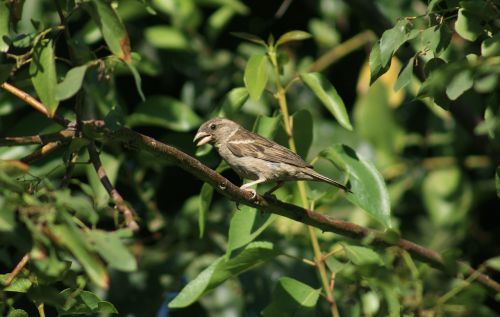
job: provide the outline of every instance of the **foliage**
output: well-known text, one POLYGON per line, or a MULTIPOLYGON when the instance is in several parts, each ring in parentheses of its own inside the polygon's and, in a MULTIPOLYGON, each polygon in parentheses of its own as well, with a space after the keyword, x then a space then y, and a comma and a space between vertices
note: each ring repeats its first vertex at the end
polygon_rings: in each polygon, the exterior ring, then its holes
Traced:
MULTIPOLYGON (((453 271, 441 272, 413 259, 406 251, 397 248, 377 249, 367 241, 354 241, 342 236, 324 233, 288 219, 235 204, 167 160, 124 148, 79 127, 79 121, 100 119, 112 130, 127 126, 193 155, 237 184, 239 180, 208 146, 196 149, 192 143, 194 132, 203 121, 215 116, 225 116, 297 152, 323 174, 349 185, 350 194, 321 183, 289 183, 276 192, 277 198, 341 219, 384 231, 396 240, 401 235, 441 253, 448 263, 460 258, 493 275, 499 270, 499 233, 496 225, 499 193, 500 7, 499 0, 359 1, 325 0, 293 2, 276 9, 270 3, 247 4, 239 0, 108 1, 104 0, 0 0, 0 80, 38 98, 45 108, 46 119, 26 104, 24 97, 13 97, 2 83, 0 107, 0 314, 8 316, 57 315, 204 316, 244 315, 421 316, 495 316, 500 305, 474 279, 453 271), (71 126, 85 137, 58 142, 43 141, 44 146, 21 143, 8 137, 47 135, 61 130, 61 116, 78 123, 71 126), (395 22, 389 30, 379 30, 365 10, 381 10, 380 18, 395 22), (94 145, 113 192, 105 188, 102 174, 97 174, 92 151, 94 145), (124 210, 135 211, 138 232, 124 215, 124 210), (381 35, 373 42, 373 32, 381 35)), ((258 193, 273 185, 262 185, 258 193)))

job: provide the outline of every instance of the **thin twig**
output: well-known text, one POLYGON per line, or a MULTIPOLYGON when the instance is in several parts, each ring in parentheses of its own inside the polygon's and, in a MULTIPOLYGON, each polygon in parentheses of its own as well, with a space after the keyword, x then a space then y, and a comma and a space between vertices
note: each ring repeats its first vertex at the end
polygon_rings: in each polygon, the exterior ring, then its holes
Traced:
POLYGON ((40 159, 44 157, 50 153, 56 150, 66 143, 67 142, 61 141, 54 141, 56 142, 51 142, 43 146, 34 152, 20 159, 21 162, 28 164, 40 159))
POLYGON ((49 134, 41 135, 26 136, 14 137, 8 137, 0 138, 0 146, 17 146, 37 144, 45 145, 51 142, 63 140, 72 138, 75 134, 73 130, 68 129, 57 132, 49 134))
POLYGON ((356 35, 342 43, 334 47, 327 52, 319 58, 309 67, 308 72, 320 72, 350 53, 368 44, 373 43, 376 39, 375 35, 371 30, 366 30, 356 35))
POLYGON ((6 286, 10 285, 13 280, 20 272, 25 266, 28 262, 30 258, 29 254, 27 252, 21 259, 13 270, 14 271, 11 271, 5 280, 3 284, 5 286, 6 286))
POLYGON ((103 166, 98 152, 93 141, 87 146, 88 150, 90 159, 102 184, 110 196, 113 200, 115 204, 117 209, 123 214, 127 227, 133 230, 138 230, 139 228, 137 223, 134 219, 134 213, 125 201, 121 195, 112 184, 103 166))
POLYGON ((56 114, 53 116, 51 116, 46 107, 40 102, 33 97, 22 90, 6 82, 0 84, 0 87, 22 100, 26 103, 45 116, 45 117, 53 119, 56 122, 65 127, 70 123, 70 121, 56 114))

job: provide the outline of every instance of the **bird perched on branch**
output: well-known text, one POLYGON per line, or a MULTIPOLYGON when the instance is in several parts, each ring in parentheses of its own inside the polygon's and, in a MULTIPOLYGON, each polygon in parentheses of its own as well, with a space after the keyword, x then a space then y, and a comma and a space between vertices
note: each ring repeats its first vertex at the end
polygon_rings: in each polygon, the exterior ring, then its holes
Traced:
POLYGON ((282 185, 286 181, 304 180, 325 182, 340 188, 346 191, 350 191, 347 187, 313 170, 312 166, 304 161, 301 157, 290 150, 268 139, 247 130, 235 122, 222 118, 214 118, 201 125, 193 141, 199 146, 206 144, 212 144, 219 154, 241 178, 252 180, 239 188, 252 192, 255 198, 256 191, 248 187, 261 183, 277 182, 276 186, 265 194, 270 194, 282 185))

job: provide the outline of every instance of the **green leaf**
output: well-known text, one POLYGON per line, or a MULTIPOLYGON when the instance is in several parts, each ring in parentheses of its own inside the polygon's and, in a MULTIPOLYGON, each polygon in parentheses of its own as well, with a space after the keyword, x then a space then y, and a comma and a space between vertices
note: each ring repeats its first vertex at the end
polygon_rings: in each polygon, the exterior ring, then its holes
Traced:
POLYGON ((491 57, 500 55, 500 32, 499 32, 494 35, 494 36, 483 41, 481 45, 481 55, 484 57, 491 57))
POLYGON ((384 263, 381 258, 376 252, 369 248, 365 247, 348 245, 343 243, 342 245, 346 253, 347 258, 356 265, 368 265, 375 264, 380 265, 384 263))
POLYGON ((55 94, 55 98, 59 101, 65 100, 70 98, 76 94, 79 90, 81 88, 82 84, 86 71, 88 67, 87 65, 83 65, 71 69, 68 71, 63 81, 57 85, 55 94))
POLYGON ((59 103, 56 97, 57 77, 55 64, 54 45, 52 40, 41 40, 34 48, 29 70, 32 82, 36 92, 41 101, 52 117, 55 113, 59 104, 59 103))
POLYGON ((463 38, 470 41, 474 41, 483 33, 483 29, 480 19, 468 10, 461 8, 458 12, 458 16, 455 25, 455 31, 463 38))
POLYGON ((335 45, 339 44, 340 40, 340 36, 339 32, 336 28, 332 28, 332 27, 329 21, 324 21, 318 18, 314 18, 309 21, 308 27, 313 36, 315 41, 321 46, 326 48, 330 48, 335 46, 335 45))
POLYGON ((247 89, 251 99, 255 101, 259 100, 266 86, 268 78, 268 74, 267 70, 268 62, 266 55, 262 54, 255 54, 250 57, 247 63, 244 74, 244 79, 245 85, 247 89))
POLYGON ((400 317, 401 315, 401 306, 397 287, 392 287, 386 284, 385 283, 382 287, 384 294, 384 296, 386 300, 389 313, 388 317, 400 317))
POLYGON ((412 29, 408 26, 411 26, 406 19, 400 19, 393 28, 385 31, 382 35, 379 42, 380 54, 380 62, 383 67, 387 66, 394 53, 399 49, 399 47, 407 41, 417 36, 420 33, 412 29))
POLYGON ((15 277, 8 286, 4 286, 5 281, 9 275, 10 274, 0 274, 0 288, 2 291, 9 292, 25 293, 31 288, 32 284, 32 283, 29 278, 21 277, 15 277))
POLYGON ((94 250, 107 262, 109 266, 121 271, 130 272, 137 270, 137 262, 135 258, 125 246, 119 236, 114 232, 110 232, 99 230, 88 230, 86 233, 89 240, 94 250))
POLYGON ((280 47, 279 46, 292 41, 300 41, 311 38, 311 34, 308 33, 303 31, 296 30, 294 31, 290 31, 284 34, 278 39, 276 43, 276 47, 280 47))
POLYGON ((273 292, 271 302, 262 312, 263 317, 286 316, 311 316, 313 309, 316 305, 322 289, 316 289, 312 288, 308 285, 289 277, 281 277, 273 292))
POLYGON ((145 39, 155 47, 162 49, 173 50, 187 50, 190 48, 189 41, 185 35, 177 29, 173 27, 160 25, 161 26, 155 26, 149 27, 145 29, 145 39))
POLYGON ((227 256, 230 256, 231 252, 244 246, 256 239, 277 217, 275 214, 263 213, 249 206, 242 206, 241 210, 235 211, 231 219, 229 227, 227 252, 227 256))
POLYGON ((58 306, 56 307, 60 316, 67 315, 83 314, 100 313, 110 313, 117 314, 118 312, 114 306, 111 302, 104 301, 95 294, 89 291, 79 290, 66 289, 60 292, 60 294, 67 299, 63 307, 58 306))
POLYGON ((109 2, 105 0, 91 0, 92 5, 86 6, 91 16, 98 27, 108 47, 113 54, 127 63, 131 62, 131 49, 128 34, 121 20, 109 2))
POLYGON ((451 100, 455 100, 472 87, 474 83, 470 69, 465 69, 459 73, 455 76, 453 78, 446 88, 446 94, 451 100))
POLYGON ((68 249, 78 260, 85 270, 90 279, 97 285, 103 288, 107 288, 109 284, 109 278, 106 270, 104 266, 97 256, 90 251, 90 246, 88 246, 82 233, 71 224, 69 219, 66 224, 58 225, 51 225, 50 230, 53 237, 56 241, 68 249))
POLYGON ((5 52, 9 49, 10 41, 10 32, 9 28, 10 22, 10 14, 9 10, 8 3, 7 1, 1 1, 0 4, 0 52, 5 52))
POLYGON ((232 35, 245 40, 258 44, 265 46, 267 45, 265 41, 259 37, 252 34, 241 32, 231 32, 231 36, 232 35))
POLYGON ((376 220, 387 227, 391 227, 390 210, 390 202, 386 186, 382 177, 373 164, 359 155, 352 149, 345 145, 340 144, 336 144, 322 151, 319 155, 327 159, 337 166, 341 169, 345 169, 348 173, 350 182, 350 187, 353 193, 346 194, 347 199, 364 210, 376 220))
POLYGON ((265 242, 252 242, 236 256, 230 259, 225 256, 220 257, 204 270, 193 280, 186 285, 177 296, 168 304, 169 308, 180 308, 189 306, 197 300, 204 294, 221 284, 229 278, 237 276, 242 273, 258 266, 278 255, 278 251, 276 251, 271 243, 265 242))
POLYGON ((198 219, 199 231, 199 237, 202 238, 204 234, 205 224, 205 216, 208 211, 209 208, 212 200, 213 192, 213 188, 210 184, 206 183, 204 183, 201 190, 199 197, 199 209, 198 207, 199 213, 198 219))
POLYGON ((301 109, 292 115, 293 133, 295 140, 297 153, 303 158, 306 159, 313 140, 313 119, 311 114, 309 110, 305 109, 301 109))
POLYGON ((422 185, 422 197, 427 210, 433 223, 440 225, 452 225, 462 223, 472 205, 473 199, 473 195, 471 185, 467 180, 465 174, 456 166, 451 165, 445 168, 439 169, 435 169, 428 173, 425 178, 422 185))
POLYGON ((394 89, 397 91, 403 88, 409 84, 412 78, 413 74, 413 69, 415 57, 411 57, 406 66, 402 69, 395 84, 394 89))
POLYGON ((223 6, 218 9, 208 18, 207 29, 207 34, 210 39, 215 39, 220 33, 229 23, 236 13, 233 8, 227 6, 223 6))
POLYGON ((496 256, 496 257, 491 258, 486 261, 485 264, 489 267, 497 271, 500 271, 500 256, 496 256))
POLYGON ((13 309, 8 313, 7 317, 27 317, 29 316, 27 312, 21 309, 13 309))
POLYGON ((240 109, 243 105, 248 99, 249 95, 247 89, 243 87, 237 87, 229 91, 225 96, 218 116, 225 117, 233 117, 240 109))
POLYGON ((128 67, 133 76, 136 87, 136 89, 142 101, 144 102, 146 99, 142 90, 142 80, 140 74, 136 68, 132 63, 125 63, 128 67))
POLYGON ((447 87, 448 85, 459 72, 468 67, 467 61, 463 60, 447 64, 441 59, 435 58, 428 61, 424 67, 427 77, 425 81, 422 84, 417 95, 418 98, 428 97, 432 98, 439 106, 446 110, 449 106, 450 101, 446 93, 447 87))
POLYGON ((202 122, 201 118, 187 105, 173 98, 162 96, 152 96, 142 103, 135 109, 134 113, 127 117, 126 121, 128 125, 133 126, 143 125, 148 126, 156 126, 182 132, 191 130, 199 126, 202 122))
POLYGON ((378 42, 374 44, 370 53, 369 59, 370 73, 370 85, 372 84, 389 69, 391 64, 391 60, 390 59, 387 65, 382 64, 380 52, 380 46, 379 42, 378 42))
POLYGON ((316 96, 322 103, 333 115, 341 125, 348 130, 352 132, 352 127, 343 101, 332 84, 320 73, 303 73, 299 75, 301 79, 306 85, 316 96))

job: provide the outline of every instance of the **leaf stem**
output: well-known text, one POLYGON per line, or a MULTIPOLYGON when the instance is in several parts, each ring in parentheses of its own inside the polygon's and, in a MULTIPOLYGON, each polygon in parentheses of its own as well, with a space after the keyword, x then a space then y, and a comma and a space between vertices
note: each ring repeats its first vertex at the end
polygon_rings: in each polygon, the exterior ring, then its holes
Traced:
MULTIPOLYGON (((284 126, 288 136, 288 141, 290 149, 295 153, 297 152, 290 119, 286 98, 285 90, 280 80, 279 66, 277 61, 275 48, 273 46, 269 46, 268 55, 271 62, 275 77, 276 87, 277 91, 275 95, 278 101, 283 120, 284 126)), ((325 292, 327 301, 330 303, 330 309, 333 317, 338 317, 338 313, 330 286, 325 266, 324 258, 320 248, 316 232, 313 227, 307 225, 309 236, 313 249, 315 263, 318 271, 323 288, 325 292)), ((305 185, 303 181, 298 181, 297 184, 298 189, 301 199, 303 208, 307 209, 309 206, 305 185)))

